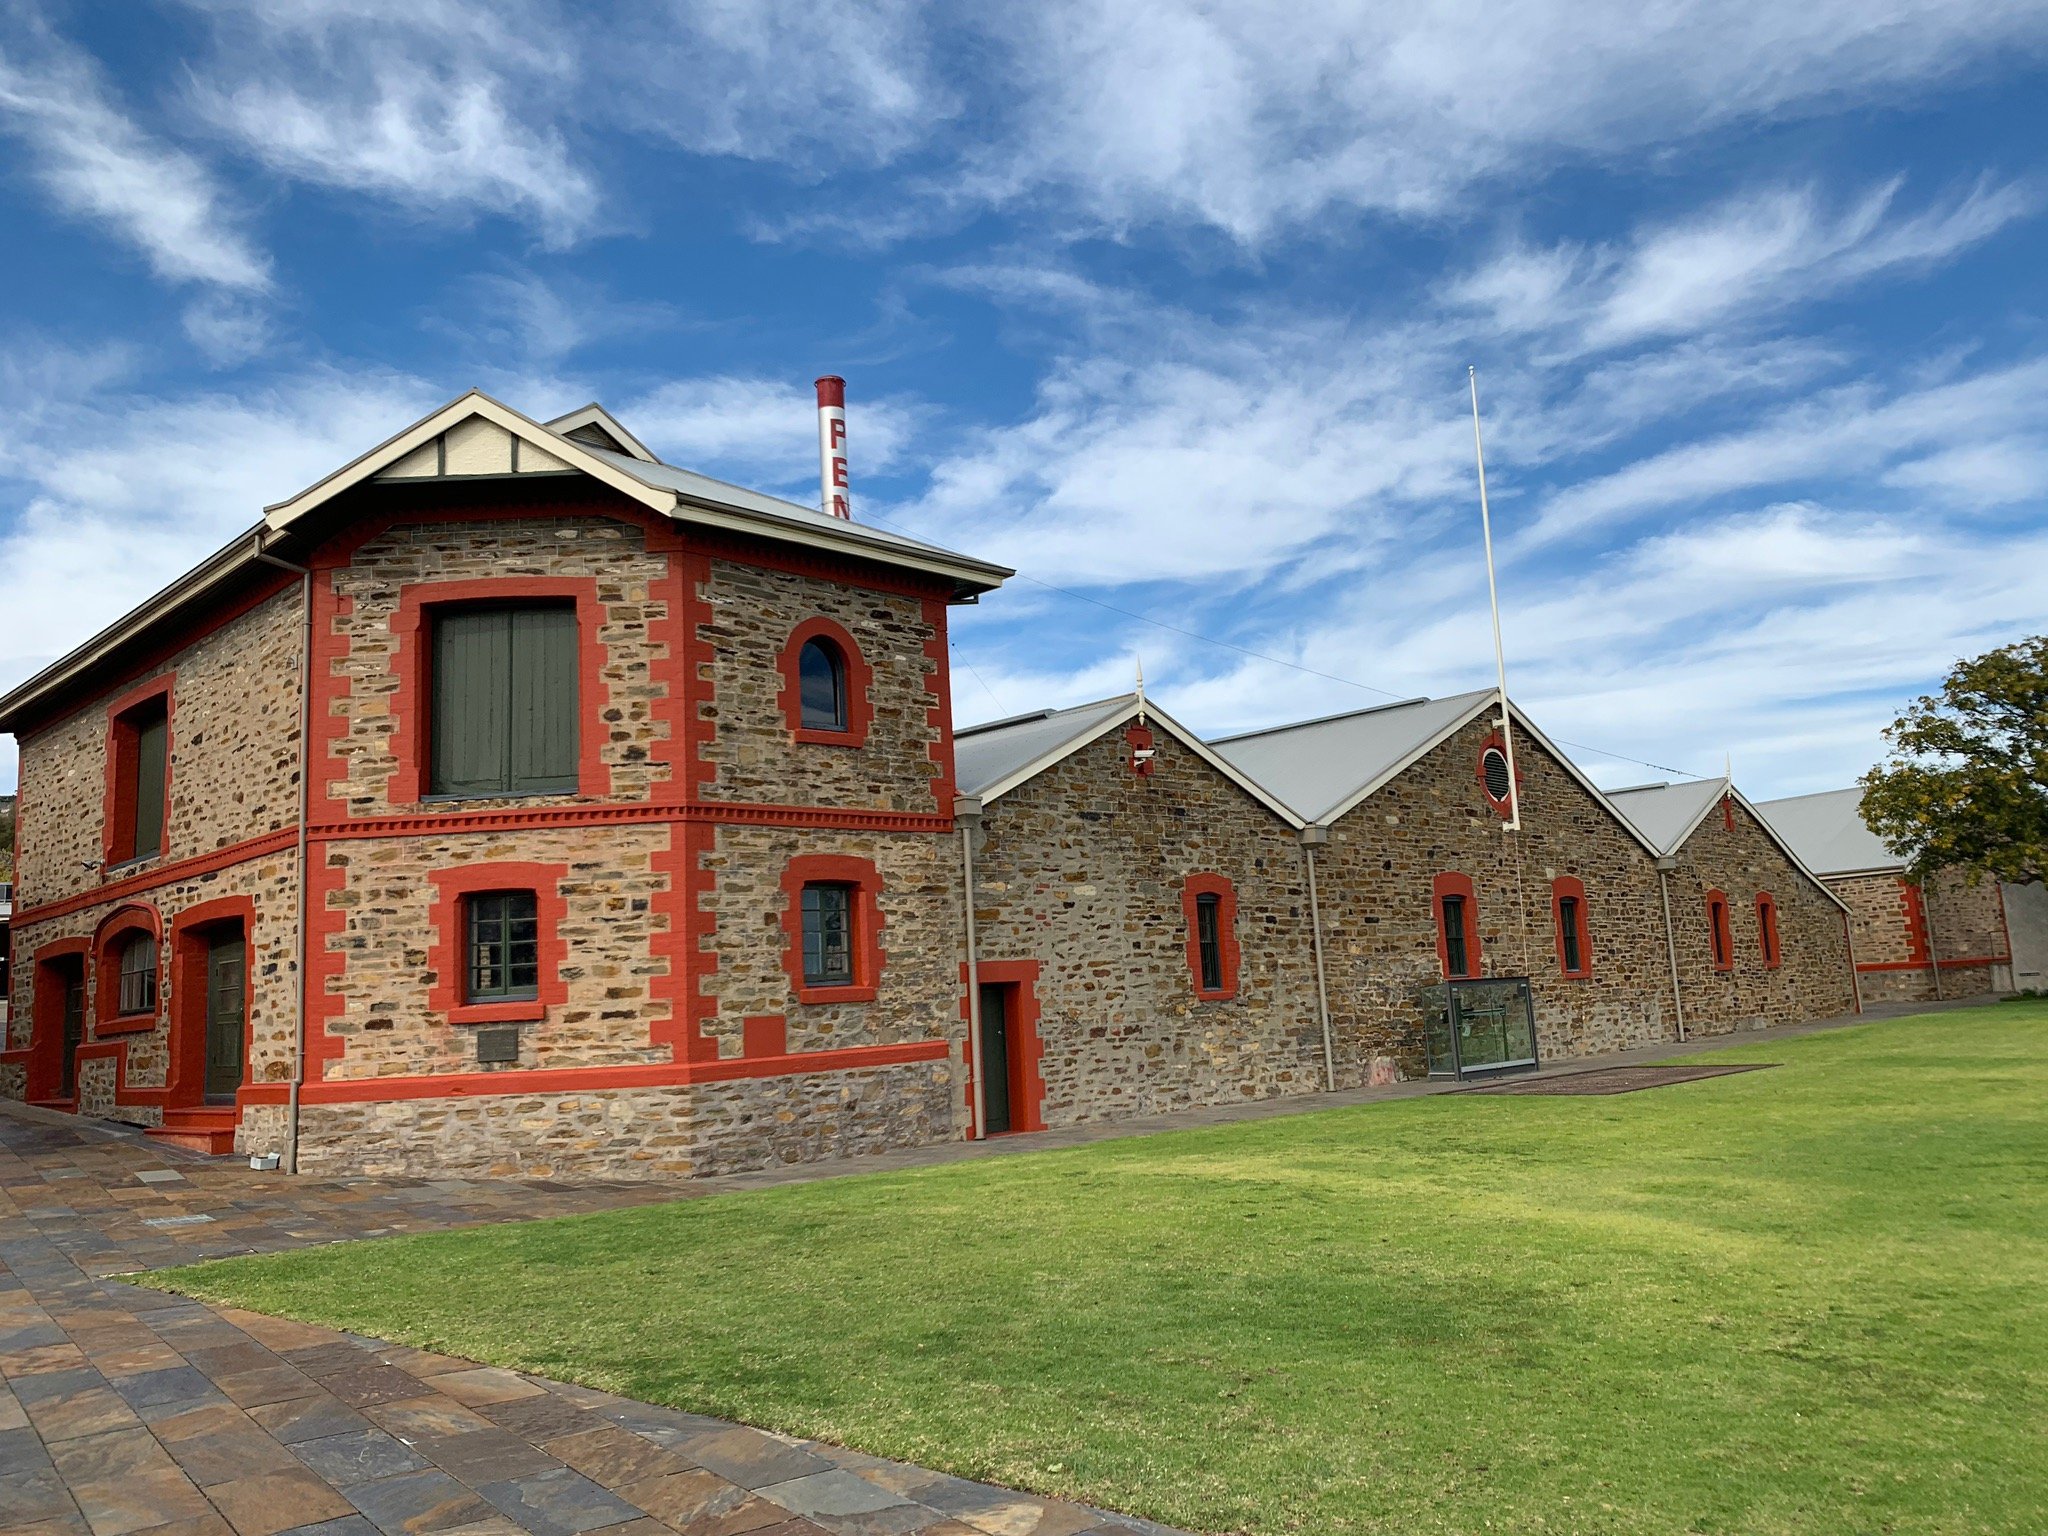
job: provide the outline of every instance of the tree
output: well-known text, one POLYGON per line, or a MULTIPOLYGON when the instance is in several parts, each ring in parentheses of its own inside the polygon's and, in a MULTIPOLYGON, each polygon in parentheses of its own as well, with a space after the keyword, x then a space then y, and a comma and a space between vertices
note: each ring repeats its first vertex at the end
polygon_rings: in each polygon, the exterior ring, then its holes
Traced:
POLYGON ((11 796, 0 796, 0 878, 7 878, 12 872, 15 835, 15 821, 16 799, 11 796))
POLYGON ((1887 758, 1862 779, 1864 817, 1869 826, 1905 857, 1916 879, 1950 868, 1976 881, 1988 876, 2016 883, 2040 882, 2048 868, 2048 636, 2038 636, 1956 663, 1938 696, 1922 696, 1883 733, 1890 747, 1887 758))

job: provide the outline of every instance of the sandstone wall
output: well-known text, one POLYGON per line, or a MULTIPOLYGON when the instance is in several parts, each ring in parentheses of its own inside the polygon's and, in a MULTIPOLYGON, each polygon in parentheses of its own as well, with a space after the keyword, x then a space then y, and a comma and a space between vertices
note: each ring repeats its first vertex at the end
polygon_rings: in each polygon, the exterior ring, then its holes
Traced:
POLYGON ((1842 912, 1820 888, 1802 874, 1743 806, 1735 802, 1711 811, 1678 852, 1679 868, 1670 875, 1672 914, 1688 1035, 1708 1035, 1818 1019, 1853 1012, 1857 1000, 1842 912), (1727 972, 1714 970, 1705 894, 1719 888, 1728 899, 1733 965, 1727 972), (1769 891, 1777 908, 1781 962, 1775 970, 1764 965, 1756 897, 1769 891))
POLYGON ((1043 1122, 1050 1125, 1163 1112, 1174 1108, 1318 1091, 1324 1082, 1303 857, 1292 827, 1162 731, 1151 777, 1133 775, 1121 732, 1112 731, 988 807, 976 857, 978 949, 984 962, 1037 959, 1043 1122), (1183 888, 1189 874, 1223 874, 1234 883, 1242 963, 1237 996, 1228 1000, 1198 1000, 1188 957, 1183 888))
POLYGON ((1607 810, 1524 732, 1516 740, 1523 828, 1510 836, 1482 792, 1477 765, 1497 722, 1484 716, 1459 731, 1335 823, 1319 865, 1331 1010, 1337 1035, 1340 1085, 1358 1085, 1384 1057, 1410 1076, 1425 1072, 1424 1019, 1439 1003, 1442 974, 1432 882, 1439 873, 1461 873, 1474 881, 1484 976, 1530 978, 1542 1059, 1618 1050, 1673 1037, 1667 956, 1653 859, 1607 810), (1594 974, 1582 980, 1561 975, 1552 905, 1552 880, 1573 875, 1585 885, 1594 974))

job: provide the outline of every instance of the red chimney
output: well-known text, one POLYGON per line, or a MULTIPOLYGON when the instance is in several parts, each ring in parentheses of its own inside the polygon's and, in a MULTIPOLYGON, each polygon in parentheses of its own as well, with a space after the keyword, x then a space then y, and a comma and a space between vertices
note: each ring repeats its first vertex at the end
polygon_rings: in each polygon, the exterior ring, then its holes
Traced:
POLYGON ((816 380, 821 468, 821 509, 834 517, 851 520, 846 451, 845 384, 843 378, 827 375, 816 380))

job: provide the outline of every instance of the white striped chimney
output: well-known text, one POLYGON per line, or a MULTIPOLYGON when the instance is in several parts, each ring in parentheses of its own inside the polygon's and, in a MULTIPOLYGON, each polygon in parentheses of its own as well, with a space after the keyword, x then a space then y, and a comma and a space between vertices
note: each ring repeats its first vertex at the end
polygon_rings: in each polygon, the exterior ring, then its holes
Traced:
POLYGON ((816 380, 821 468, 821 509, 832 516, 850 520, 851 514, 846 449, 845 383, 839 376, 825 376, 816 380))

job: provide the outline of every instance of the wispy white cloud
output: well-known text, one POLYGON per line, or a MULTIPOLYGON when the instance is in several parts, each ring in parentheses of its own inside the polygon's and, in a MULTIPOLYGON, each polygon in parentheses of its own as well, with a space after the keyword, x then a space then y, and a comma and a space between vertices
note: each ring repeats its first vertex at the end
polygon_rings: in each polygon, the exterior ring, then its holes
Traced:
POLYGON ((117 99, 102 70, 88 54, 59 37, 32 12, 14 8, 0 14, 0 131, 13 135, 26 148, 28 169, 56 204, 71 216, 100 225, 140 252, 155 273, 168 281, 199 283, 249 294, 271 287, 270 260, 241 230, 240 220, 214 175, 199 159, 145 129, 117 99))
POLYGON ((2039 208, 2035 194, 2023 186, 1980 181, 1966 193, 1906 215, 1896 209, 1902 181, 1893 179, 1832 212, 1814 187, 1753 189, 1671 223, 1645 228, 1619 246, 1515 246, 1445 286, 1444 297, 1454 307, 1479 312, 1500 332, 1546 334, 1562 347, 1596 352, 1652 338, 1689 336, 1732 321, 1750 325, 1808 300, 1837 297, 1871 279, 1912 275, 1943 264, 2039 208))
MULTIPOLYGON (((814 505, 819 452, 814 391, 789 380, 738 376, 679 379, 619 403, 619 417, 667 461, 723 477, 748 479, 771 487, 798 488, 797 500, 814 505)), ((860 400, 849 421, 849 471, 857 501, 864 499, 861 476, 896 469, 922 423, 933 416, 929 406, 913 399, 886 396, 860 400)))

